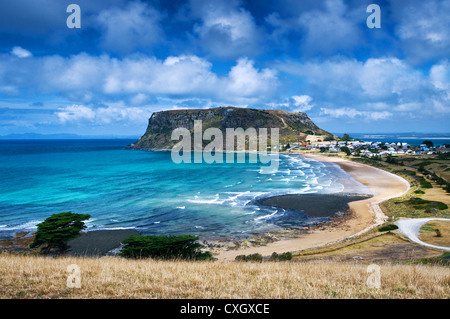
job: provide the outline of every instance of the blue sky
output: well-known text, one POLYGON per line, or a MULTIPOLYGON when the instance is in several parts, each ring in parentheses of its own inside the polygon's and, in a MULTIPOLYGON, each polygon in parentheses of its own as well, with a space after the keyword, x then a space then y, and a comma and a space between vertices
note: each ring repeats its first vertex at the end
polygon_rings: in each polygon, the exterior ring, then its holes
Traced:
POLYGON ((143 133, 152 112, 171 109, 234 106, 306 112, 321 127, 332 132, 391 132, 424 132, 449 133, 450 103, 450 0, 393 0, 389 1, 359 0, 293 1, 184 0, 134 1, 115 0, 105 1, 81 0, 2 0, 0 4, 0 135, 29 132, 45 134, 72 133, 83 135, 101 135, 138 136, 143 133), (73 2, 81 7, 81 29, 68 29, 66 7, 73 2), (366 8, 373 2, 381 7, 381 28, 368 29, 366 8))

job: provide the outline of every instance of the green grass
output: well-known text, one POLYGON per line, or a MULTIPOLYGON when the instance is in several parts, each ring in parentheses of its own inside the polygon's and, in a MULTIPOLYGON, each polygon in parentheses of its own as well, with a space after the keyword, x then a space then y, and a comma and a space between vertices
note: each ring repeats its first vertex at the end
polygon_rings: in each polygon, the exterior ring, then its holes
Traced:
POLYGON ((432 232, 436 230, 434 227, 435 227, 435 224, 430 223, 426 223, 426 224, 422 226, 419 232, 421 233, 428 232, 432 232))
POLYGON ((414 171, 403 169, 405 170, 396 170, 392 173, 399 174, 404 174, 410 176, 415 176, 416 174, 416 172, 414 171))
POLYGON ((426 180, 425 179, 424 177, 420 176, 415 178, 417 179, 419 183, 422 188, 428 188, 428 189, 433 187, 431 183, 426 180))
POLYGON ((448 207, 445 203, 434 201, 430 201, 419 198, 413 197, 409 199, 404 201, 398 201, 394 203, 397 204, 405 204, 413 207, 414 209, 419 210, 429 210, 433 208, 440 210, 444 210, 448 209, 448 207))
POLYGON ((412 263, 414 263, 429 265, 435 265, 450 266, 450 252, 445 252, 443 255, 436 257, 420 259, 412 263))

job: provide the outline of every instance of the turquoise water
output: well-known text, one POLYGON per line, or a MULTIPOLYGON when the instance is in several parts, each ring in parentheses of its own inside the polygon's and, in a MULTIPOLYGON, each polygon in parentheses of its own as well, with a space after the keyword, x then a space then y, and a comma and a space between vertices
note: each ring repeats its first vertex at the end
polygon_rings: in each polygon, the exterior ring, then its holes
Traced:
POLYGON ((350 192, 368 193, 367 189, 355 181, 335 164, 320 162, 295 156, 280 155, 279 170, 272 175, 260 174, 262 163, 200 164, 176 164, 171 161, 170 152, 159 151, 138 151, 125 148, 135 140, 45 140, 39 141, 0 141, 0 237, 11 236, 22 230, 35 230, 37 224, 52 214, 67 211, 92 215, 87 224, 89 230, 134 228, 145 234, 192 234, 204 238, 242 238, 252 233, 308 224, 325 220, 321 218, 309 218, 305 213, 258 206, 254 200, 267 196, 292 193, 329 193, 350 192))

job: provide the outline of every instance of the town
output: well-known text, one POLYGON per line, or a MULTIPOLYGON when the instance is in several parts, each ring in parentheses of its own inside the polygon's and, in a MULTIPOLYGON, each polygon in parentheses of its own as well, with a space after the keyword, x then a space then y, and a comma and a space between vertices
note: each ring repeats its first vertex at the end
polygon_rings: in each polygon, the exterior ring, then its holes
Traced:
POLYGON ((385 142, 365 141, 358 139, 354 139, 345 134, 340 140, 327 140, 327 138, 323 138, 312 136, 308 136, 304 142, 295 142, 284 145, 281 147, 286 151, 290 152, 303 151, 307 151, 325 153, 338 153, 343 152, 349 155, 371 157, 384 157, 400 155, 432 155, 450 152, 450 144, 434 145, 433 141, 425 140, 419 145, 413 145, 406 142, 385 142))

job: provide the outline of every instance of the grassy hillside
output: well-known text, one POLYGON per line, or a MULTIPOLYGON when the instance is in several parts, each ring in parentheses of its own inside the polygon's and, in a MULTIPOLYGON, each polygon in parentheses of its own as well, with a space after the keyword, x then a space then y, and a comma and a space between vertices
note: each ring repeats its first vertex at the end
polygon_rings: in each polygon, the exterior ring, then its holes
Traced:
POLYGON ((72 257, 50 258, 31 256, 15 256, 4 253, 0 255, 0 298, 192 298, 268 298, 272 299, 285 298, 447 298, 450 294, 450 268, 441 266, 380 264, 381 288, 369 288, 366 283, 371 273, 367 269, 368 264, 329 262, 265 262, 261 263, 233 262, 228 263, 172 261, 132 260, 111 257, 97 258, 76 258, 72 257), (71 288, 67 287, 67 278, 72 273, 67 271, 67 267, 74 264, 80 268, 81 288, 71 288))

